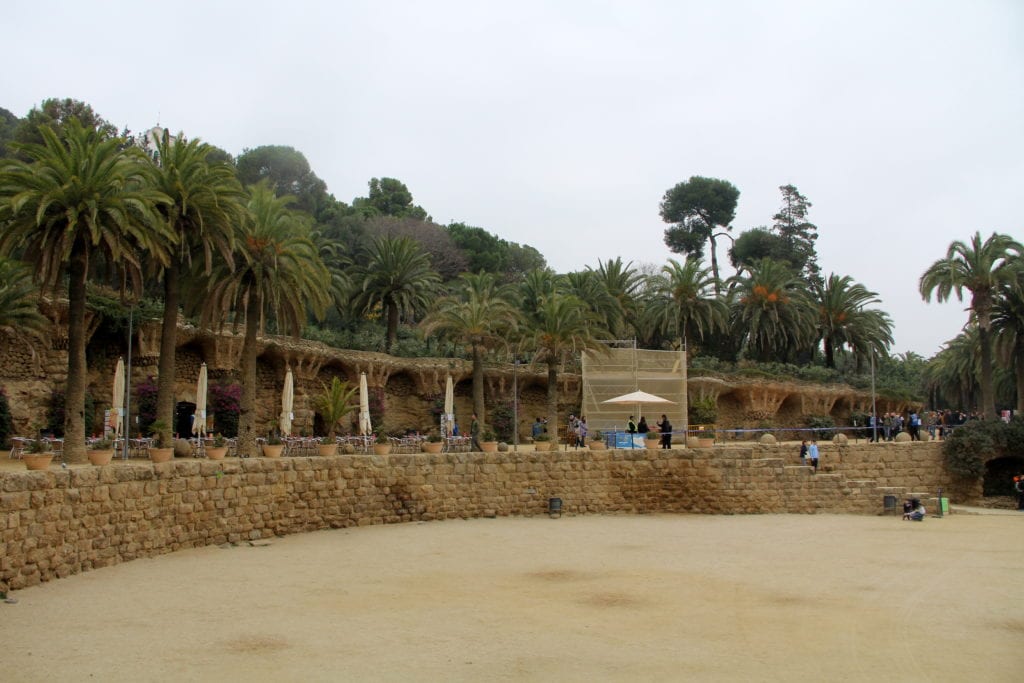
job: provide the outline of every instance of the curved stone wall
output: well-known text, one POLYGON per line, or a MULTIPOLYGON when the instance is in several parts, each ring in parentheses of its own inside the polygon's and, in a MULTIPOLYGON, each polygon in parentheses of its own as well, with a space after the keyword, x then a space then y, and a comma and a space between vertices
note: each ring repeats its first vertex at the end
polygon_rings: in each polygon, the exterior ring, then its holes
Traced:
POLYGON ((153 465, 144 462, 5 474, 0 479, 0 588, 20 588, 78 572, 186 548, 243 541, 328 528, 472 517, 545 514, 551 497, 561 497, 565 514, 655 513, 749 514, 764 513, 880 513, 883 495, 916 492, 926 498, 942 486, 954 500, 967 500, 981 491, 958 489, 942 468, 938 444, 920 443, 902 445, 822 446, 823 471, 817 474, 799 465, 791 447, 721 447, 712 449, 630 450, 327 457, 212 461, 187 460, 153 465))

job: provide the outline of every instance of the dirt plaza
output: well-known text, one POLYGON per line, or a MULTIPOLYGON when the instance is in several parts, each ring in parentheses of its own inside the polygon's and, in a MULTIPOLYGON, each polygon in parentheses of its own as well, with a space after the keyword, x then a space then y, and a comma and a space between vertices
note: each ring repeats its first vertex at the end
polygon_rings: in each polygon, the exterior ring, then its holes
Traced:
POLYGON ((340 529, 183 551, 83 573, 10 594, 18 603, 0 605, 0 636, 5 644, 4 679, 13 681, 74 680, 552 680, 946 680, 1017 681, 1017 655, 1024 631, 1017 586, 1024 561, 1021 514, 991 515, 956 514, 912 524, 893 516, 817 515, 607 515, 457 520, 340 529))

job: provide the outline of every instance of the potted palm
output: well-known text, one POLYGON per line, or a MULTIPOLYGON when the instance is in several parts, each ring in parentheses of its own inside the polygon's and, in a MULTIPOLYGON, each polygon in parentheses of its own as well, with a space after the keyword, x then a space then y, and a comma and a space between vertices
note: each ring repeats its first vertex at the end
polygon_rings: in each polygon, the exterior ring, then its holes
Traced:
POLYGON ((150 460, 154 463, 162 463, 172 460, 174 456, 173 442, 164 444, 162 435, 168 428, 165 422, 161 420, 156 420, 150 425, 149 430, 152 440, 149 450, 149 454, 150 460))
POLYGON ((387 432, 383 429, 378 429, 374 431, 375 437, 375 441, 373 445, 373 451, 375 455, 385 455, 391 453, 391 444, 390 444, 387 432))
POLYGON ((44 470, 48 468, 54 455, 49 441, 43 438, 37 438, 29 443, 22 457, 28 470, 44 470))
POLYGON ((604 440, 604 436, 600 430, 596 430, 589 435, 589 446, 590 450, 606 450, 607 446, 604 440))
POLYGON ((427 436, 426 440, 421 443, 421 450, 425 453, 431 453, 436 454, 441 452, 443 445, 443 441, 440 435, 436 432, 432 432, 427 436))
POLYGON ((338 425, 343 418, 359 405, 354 398, 358 390, 358 387, 349 387, 348 383, 334 377, 330 385, 323 385, 323 393, 313 398, 313 404, 316 410, 322 415, 327 432, 326 440, 321 442, 318 448, 319 455, 328 456, 337 454, 336 430, 338 425))
POLYGON ((533 438, 536 451, 549 451, 552 447, 551 436, 546 433, 542 433, 533 438))
POLYGON ((498 443, 496 434, 490 426, 484 426, 481 431, 480 445, 483 452, 497 452, 498 443))
POLYGON ((224 459, 228 450, 228 445, 226 440, 219 432, 213 436, 212 442, 205 450, 207 458, 213 460, 220 460, 224 459))
POLYGON ((264 457, 273 458, 280 458, 284 449, 284 444, 279 434, 276 429, 271 429, 268 433, 266 441, 262 447, 262 453, 264 457))
POLYGON ((87 444, 87 453, 89 460, 93 465, 100 466, 110 464, 112 460, 114 452, 114 443, 108 438, 103 438, 91 442, 87 444))

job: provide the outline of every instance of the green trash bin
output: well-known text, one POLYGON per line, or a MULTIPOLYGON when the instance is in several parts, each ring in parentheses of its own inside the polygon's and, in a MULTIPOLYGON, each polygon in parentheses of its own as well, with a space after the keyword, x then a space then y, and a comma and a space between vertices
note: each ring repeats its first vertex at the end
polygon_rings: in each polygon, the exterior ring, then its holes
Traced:
POLYGON ((949 499, 946 497, 942 497, 940 500, 940 509, 943 515, 949 514, 949 499))

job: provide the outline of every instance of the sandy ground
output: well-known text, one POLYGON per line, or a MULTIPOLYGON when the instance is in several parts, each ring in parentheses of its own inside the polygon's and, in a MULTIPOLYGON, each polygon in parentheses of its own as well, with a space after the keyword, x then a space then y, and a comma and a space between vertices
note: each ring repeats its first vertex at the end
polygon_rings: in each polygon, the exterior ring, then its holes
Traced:
POLYGON ((1024 514, 988 515, 954 515, 913 524, 894 517, 834 516, 710 516, 682 515, 509 518, 405 524, 319 532, 230 547, 195 549, 94 571, 13 593, 18 604, 0 604, 0 679, 7 681, 99 680, 110 681, 598 681, 761 680, 810 681, 1020 681, 1024 623, 1020 586, 1024 565, 1024 514))

